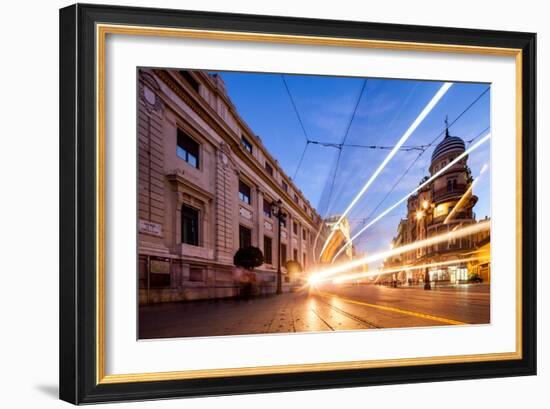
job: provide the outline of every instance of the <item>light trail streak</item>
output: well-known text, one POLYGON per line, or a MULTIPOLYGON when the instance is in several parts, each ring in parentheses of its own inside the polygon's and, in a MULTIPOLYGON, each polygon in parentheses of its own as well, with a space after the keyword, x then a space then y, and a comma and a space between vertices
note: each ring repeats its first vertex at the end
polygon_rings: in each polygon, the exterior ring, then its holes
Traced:
POLYGON ((380 260, 428 246, 474 234, 484 230, 490 229, 490 221, 486 220, 462 228, 455 231, 449 232, 412 243, 386 251, 375 254, 345 263, 318 272, 311 275, 309 282, 313 284, 324 279, 357 267, 380 260))
MULTIPOLYGON (((421 265, 414 265, 404 266, 397 268, 378 270, 374 272, 370 272, 351 274, 337 277, 331 280, 333 283, 338 284, 347 281, 363 278, 372 277, 378 275, 382 275, 390 273, 420 269, 434 267, 449 265, 458 264, 471 261, 476 261, 482 259, 486 259, 491 258, 488 256, 478 257, 472 257, 458 260, 454 260, 441 262, 429 263, 421 265)), ((319 280, 322 281, 327 281, 325 280, 319 280)))
POLYGON ((436 94, 432 98, 412 124, 408 128, 393 148, 371 176, 367 182, 351 202, 335 224, 331 232, 325 242, 320 253, 320 257, 322 256, 334 234, 334 233, 342 221, 364 194, 370 186, 393 157, 431 111, 454 83, 445 82, 440 88, 436 94))
POLYGON ((470 186, 450 212, 445 219, 443 223, 443 224, 447 224, 452 218, 457 211, 463 206, 467 198, 471 193, 472 192, 474 187, 478 182, 483 174, 487 169, 488 168, 487 164, 484 164, 477 178, 472 182, 470 186))
POLYGON ((398 206, 405 201, 411 196, 445 172, 453 166, 464 157, 476 149, 491 138, 491 133, 489 133, 444 167, 437 172, 423 183, 414 189, 394 204, 388 208, 366 225, 346 242, 333 257, 333 261, 358 237, 365 231, 398 206))
MULTIPOLYGON (((314 240, 312 248, 313 250, 313 260, 315 264, 317 261, 316 253, 317 243, 320 236, 324 221, 321 221, 321 224, 317 233, 314 240)), ((322 254, 321 252, 320 257, 322 254)))

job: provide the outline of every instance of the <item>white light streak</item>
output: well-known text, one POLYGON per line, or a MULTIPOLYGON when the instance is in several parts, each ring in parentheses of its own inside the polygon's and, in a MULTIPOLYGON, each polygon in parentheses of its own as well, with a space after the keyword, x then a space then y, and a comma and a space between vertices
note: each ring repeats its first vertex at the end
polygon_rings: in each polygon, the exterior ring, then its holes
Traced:
MULTIPOLYGON (((463 259, 440 262, 431 263, 419 265, 414 265, 402 266, 398 268, 386 269, 382 270, 378 270, 374 272, 369 272, 345 275, 334 278, 332 282, 336 284, 348 281, 357 279, 370 277, 392 273, 434 267, 450 265, 457 264, 484 259, 488 259, 491 257, 487 256, 481 257, 472 257, 463 259)), ((321 279, 317 279, 316 283, 324 280, 321 279)))
POLYGON ((445 219, 443 223, 443 224, 447 224, 452 218, 457 211, 463 206, 465 201, 468 196, 473 190, 474 187, 478 182, 483 174, 487 169, 488 168, 487 164, 484 164, 477 178, 472 182, 470 186, 457 203, 449 213, 445 219))
POLYGON ((347 241, 338 251, 333 258, 334 260, 359 236, 365 231, 398 206, 405 201, 411 196, 445 172, 453 166, 464 157, 476 149, 484 143, 492 136, 490 132, 457 157, 447 165, 441 169, 428 179, 410 192, 401 199, 381 213, 381 214, 367 224, 347 241))
POLYGON ((368 256, 335 266, 331 268, 312 274, 316 281, 335 275, 360 266, 414 250, 447 241, 453 238, 459 238, 477 233, 484 230, 490 229, 490 221, 486 220, 464 227, 460 229, 422 240, 389 250, 368 256))
POLYGON ((318 262, 317 261, 316 252, 317 243, 320 236, 324 221, 321 221, 321 223, 318 231, 315 237, 312 247, 313 259, 314 263, 318 262))
POLYGON ((454 83, 445 82, 440 88, 436 94, 432 98, 412 124, 408 128, 390 152, 369 179, 363 187, 351 202, 335 224, 331 233, 323 245, 320 255, 320 258, 325 250, 335 231, 342 221, 364 194, 370 186, 393 157, 431 111, 454 83))

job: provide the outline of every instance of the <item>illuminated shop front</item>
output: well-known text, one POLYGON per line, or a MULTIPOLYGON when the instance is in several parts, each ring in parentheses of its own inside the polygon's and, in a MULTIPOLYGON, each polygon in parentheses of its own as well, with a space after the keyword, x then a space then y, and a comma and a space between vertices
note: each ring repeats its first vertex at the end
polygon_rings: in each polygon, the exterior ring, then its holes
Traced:
POLYGON ((448 282, 452 284, 457 284, 467 282, 468 278, 468 268, 463 265, 454 265, 449 267, 439 268, 434 268, 429 270, 430 281, 443 281, 448 282))

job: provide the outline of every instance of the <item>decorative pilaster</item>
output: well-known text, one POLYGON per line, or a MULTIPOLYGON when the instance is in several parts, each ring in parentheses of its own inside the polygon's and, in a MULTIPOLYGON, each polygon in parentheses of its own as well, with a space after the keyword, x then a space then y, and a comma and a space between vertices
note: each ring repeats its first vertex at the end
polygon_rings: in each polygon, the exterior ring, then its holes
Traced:
POLYGON ((263 222, 263 205, 264 201, 263 196, 263 192, 258 188, 256 188, 256 199, 257 205, 255 218, 254 223, 255 221, 255 229, 254 229, 257 233, 255 239, 252 241, 256 241, 256 246, 264 253, 263 242, 264 229, 263 222))
POLYGON ((216 152, 215 198, 215 253, 217 261, 232 264, 233 260, 234 234, 234 219, 233 210, 235 206, 236 198, 236 193, 234 190, 235 166, 231 158, 231 152, 227 144, 221 143, 216 152))

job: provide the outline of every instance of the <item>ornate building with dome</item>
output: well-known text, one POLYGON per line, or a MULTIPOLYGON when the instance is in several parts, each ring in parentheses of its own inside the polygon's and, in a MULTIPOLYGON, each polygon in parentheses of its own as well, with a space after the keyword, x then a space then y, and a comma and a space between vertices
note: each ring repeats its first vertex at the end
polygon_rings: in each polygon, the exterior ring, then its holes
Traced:
MULTIPOLYGON (((474 207, 478 199, 473 192, 473 180, 466 155, 444 172, 437 174, 465 151, 465 143, 459 136, 451 136, 447 127, 443 141, 436 146, 433 152, 429 169, 430 175, 421 180, 420 185, 434 175, 438 174, 436 178, 408 199, 406 217, 400 221, 397 234, 392 243, 394 248, 452 231, 461 227, 477 223, 474 207)), ((402 285, 426 284, 427 278, 433 284, 459 284, 482 280, 487 283, 490 279, 489 253, 490 249, 490 231, 476 234, 425 247, 387 259, 383 267, 395 269, 399 266, 410 266, 441 263, 445 264, 429 268, 409 269, 383 276, 381 281, 402 285)))

